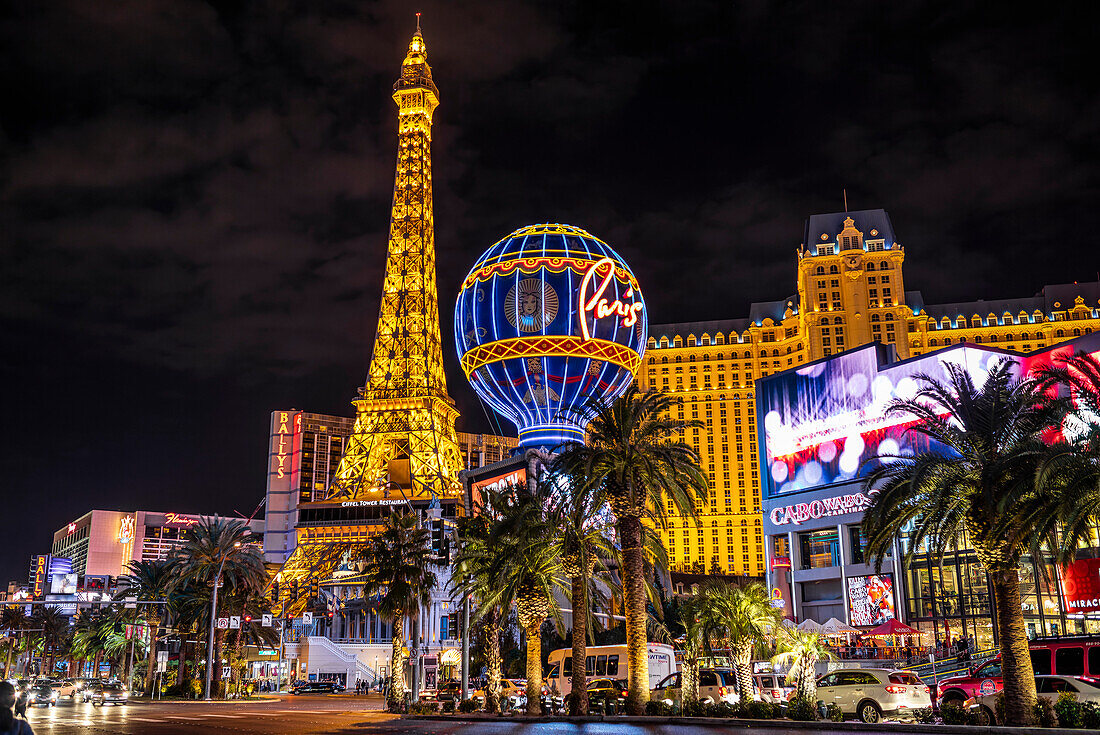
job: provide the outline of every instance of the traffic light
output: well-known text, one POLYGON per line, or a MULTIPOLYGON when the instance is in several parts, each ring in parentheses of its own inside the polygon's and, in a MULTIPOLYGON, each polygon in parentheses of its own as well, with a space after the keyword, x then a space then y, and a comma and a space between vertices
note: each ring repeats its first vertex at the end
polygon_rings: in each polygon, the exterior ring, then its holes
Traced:
POLYGON ((310 598, 315 598, 319 597, 319 582, 315 580, 310 582, 309 593, 310 598))
POLYGON ((243 615, 242 630, 250 630, 250 626, 252 619, 252 615, 243 615))
POLYGON ((274 603, 279 603, 280 586, 277 581, 273 583, 272 588, 271 596, 274 603))

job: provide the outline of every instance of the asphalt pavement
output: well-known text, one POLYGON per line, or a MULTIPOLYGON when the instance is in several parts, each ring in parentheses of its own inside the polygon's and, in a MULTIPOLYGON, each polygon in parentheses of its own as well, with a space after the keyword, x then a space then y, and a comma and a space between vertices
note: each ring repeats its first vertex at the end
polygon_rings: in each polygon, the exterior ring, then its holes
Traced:
POLYGON ((279 695, 279 701, 201 702, 151 702, 136 700, 123 706, 101 706, 63 700, 53 707, 28 709, 27 718, 37 735, 74 735, 78 733, 117 733, 121 735, 176 735, 200 733, 222 733, 226 735, 276 735, 365 732, 364 727, 393 720, 393 716, 381 711, 381 697, 356 697, 344 695, 279 695))
MULTIPOLYGON (((197 733, 212 733, 224 735, 606 735, 714 735, 723 731, 740 735, 781 735, 788 732, 793 734, 852 735, 851 731, 839 731, 822 722, 819 730, 736 727, 718 729, 711 726, 666 723, 654 724, 603 722, 518 722, 422 720, 401 719, 381 711, 383 703, 380 697, 356 697, 344 695, 279 695, 279 700, 214 703, 192 702, 145 702, 138 700, 124 706, 94 707, 90 704, 62 701, 56 707, 32 709, 27 714, 36 735, 66 735, 107 733, 123 735, 193 735, 197 733)), ((861 730, 860 735, 876 735, 875 730, 861 730)))

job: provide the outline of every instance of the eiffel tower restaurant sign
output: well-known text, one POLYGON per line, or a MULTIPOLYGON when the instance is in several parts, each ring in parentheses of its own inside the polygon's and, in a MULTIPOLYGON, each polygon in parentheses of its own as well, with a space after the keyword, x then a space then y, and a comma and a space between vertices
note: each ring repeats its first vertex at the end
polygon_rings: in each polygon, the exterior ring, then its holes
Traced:
POLYGON ((583 441, 590 398, 610 400, 624 393, 639 371, 648 335, 646 307, 640 284, 626 262, 605 241, 575 226, 558 224, 537 224, 518 229, 489 248, 475 263, 459 290, 455 314, 456 346, 465 375, 481 398, 517 426, 521 447, 553 449, 566 442, 583 441))

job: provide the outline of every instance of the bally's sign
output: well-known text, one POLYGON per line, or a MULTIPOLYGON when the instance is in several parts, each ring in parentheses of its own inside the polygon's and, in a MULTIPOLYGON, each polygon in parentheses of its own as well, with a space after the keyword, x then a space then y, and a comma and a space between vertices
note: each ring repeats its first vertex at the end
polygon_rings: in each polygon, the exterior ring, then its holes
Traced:
POLYGON ((799 525, 807 521, 816 520, 824 517, 839 516, 857 512, 861 512, 870 506, 871 500, 866 493, 859 492, 852 494, 829 497, 792 505, 775 507, 770 512, 771 523, 778 526, 790 524, 799 525))

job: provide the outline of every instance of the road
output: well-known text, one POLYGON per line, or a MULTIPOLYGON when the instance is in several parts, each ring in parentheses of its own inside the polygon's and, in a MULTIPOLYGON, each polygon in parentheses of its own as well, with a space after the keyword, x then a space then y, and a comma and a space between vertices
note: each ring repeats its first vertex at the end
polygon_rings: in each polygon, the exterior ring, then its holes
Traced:
MULTIPOLYGON (((282 695, 279 701, 223 703, 151 703, 138 701, 124 706, 101 708, 88 704, 63 702, 53 708, 31 710, 27 715, 37 735, 71 735, 91 733, 116 733, 122 735, 193 735, 197 733, 213 733, 217 735, 618 735, 715 735, 716 729, 681 725, 625 725, 613 723, 588 723, 580 725, 561 723, 458 722, 401 720, 381 711, 381 698, 313 695, 294 696, 282 695)), ((780 735, 785 732, 804 735, 806 730, 750 729, 735 727, 727 731, 739 735, 780 735)), ((814 735, 840 735, 824 724, 814 735)), ((875 735, 871 731, 860 735, 875 735)))
POLYGON ((382 701, 379 697, 328 696, 322 695, 280 695, 280 701, 264 701, 221 703, 175 702, 154 703, 138 701, 122 706, 94 707, 90 704, 63 700, 53 707, 28 710, 27 717, 37 735, 67 735, 79 733, 117 733, 123 735, 178 735, 200 733, 220 733, 224 735, 273 735, 382 732, 363 728, 394 720, 392 716, 381 711, 382 701))

